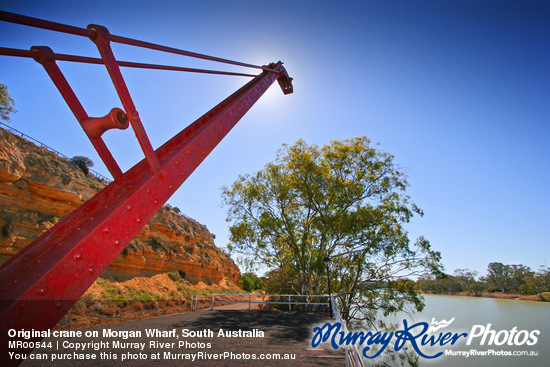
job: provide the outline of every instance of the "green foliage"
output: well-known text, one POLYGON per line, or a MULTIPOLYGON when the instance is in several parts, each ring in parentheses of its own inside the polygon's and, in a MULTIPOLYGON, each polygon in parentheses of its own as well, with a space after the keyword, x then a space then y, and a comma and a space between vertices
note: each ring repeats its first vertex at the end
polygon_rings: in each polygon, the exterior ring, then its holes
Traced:
POLYGON ((460 276, 445 275, 445 276, 436 277, 430 276, 421 278, 417 281, 418 287, 420 290, 428 292, 441 294, 448 293, 457 293, 467 291, 471 284, 475 284, 473 279, 465 279, 460 276))
POLYGON ((298 294, 299 285, 296 279, 293 280, 289 279, 288 275, 280 268, 271 271, 267 273, 265 278, 263 281, 263 287, 267 295, 268 294, 298 294))
POLYGON ((1 83, 0 84, 0 118, 5 121, 10 121, 10 114, 18 112, 14 109, 15 101, 10 97, 7 86, 1 83))
POLYGON ((9 229, 10 223, 5 223, 2 227, 0 232, 1 232, 2 237, 7 238, 9 235, 9 229))
POLYGON ((519 293, 524 294, 531 293, 527 284, 528 279, 532 278, 534 275, 530 268, 523 265, 506 265, 497 262, 489 263, 488 270, 488 274, 486 278, 489 287, 495 288, 504 293, 519 293))
POLYGON ((81 156, 75 156, 70 159, 71 162, 75 164, 87 175, 89 172, 89 168, 94 166, 94 165, 93 161, 89 158, 81 156))
POLYGON ((98 282, 102 289, 102 298, 105 302, 118 305, 125 305, 128 301, 127 297, 118 289, 114 285, 114 284, 102 278, 99 278, 98 282))
POLYGON ((486 276, 477 279, 477 272, 466 269, 456 269, 454 276, 447 275, 443 277, 427 277, 419 279, 417 283, 419 289, 423 291, 438 293, 447 293, 470 292, 478 296, 483 292, 494 293, 499 292, 513 294, 523 294, 530 295, 537 294, 541 300, 546 301, 545 292, 550 291, 550 268, 544 267, 540 267, 538 272, 531 271, 529 267, 520 264, 506 265, 497 262, 493 262, 488 265, 488 272, 486 276))
POLYGON ((158 240, 156 238, 152 238, 147 241, 147 245, 149 245, 153 250, 157 251, 160 249, 164 249, 164 247, 162 243, 158 240))
POLYGON ((179 272, 177 272, 173 271, 175 272, 170 272, 166 273, 169 278, 174 282, 176 282, 181 281, 184 277, 181 276, 179 272))
POLYGON ((238 284, 243 290, 249 292, 253 290, 254 288, 254 281, 250 278, 246 276, 242 276, 239 281, 238 284))
POLYGON ((526 280, 525 287, 527 290, 539 296, 540 300, 545 301, 550 301, 550 298, 548 292, 550 292, 550 268, 541 266, 536 274, 526 280))
POLYGON ((242 176, 229 188, 223 188, 223 202, 229 208, 227 220, 231 221, 229 250, 245 255, 245 265, 262 265, 277 273, 280 285, 292 284, 293 293, 306 294, 327 293, 327 270, 322 259, 330 257, 331 293, 338 293, 346 320, 363 320, 373 322, 379 309, 386 314, 402 309, 407 305, 422 306, 421 298, 415 292, 409 293, 387 284, 394 280, 412 273, 439 272, 440 254, 432 250, 428 241, 421 237, 412 245, 403 226, 416 214, 423 214, 404 192, 408 185, 405 176, 393 162, 393 156, 379 151, 371 146, 369 139, 363 137, 342 141, 335 141, 322 147, 307 144, 301 140, 292 146, 284 146, 274 162, 268 164, 256 174, 242 176))
POLYGON ((419 290, 436 293, 456 293, 469 291, 477 294, 485 288, 484 284, 476 280, 478 273, 467 269, 456 269, 453 275, 445 275, 437 277, 431 276, 419 279, 417 283, 419 290))
POLYGON ((257 276, 253 273, 248 272, 242 275, 238 283, 239 286, 244 290, 248 292, 250 292, 254 290, 262 289, 262 279, 257 276))
POLYGON ((475 294, 476 296, 480 296, 480 294, 484 289, 484 283, 479 281, 476 281, 469 284, 468 285, 467 291, 468 291, 475 294))
POLYGON ((505 293, 507 290, 506 286, 507 270, 503 264, 498 262, 493 262, 488 265, 488 270, 487 281, 490 287, 494 287, 500 291, 505 293))
POLYGON ((147 241, 147 245, 153 249, 155 251, 161 252, 160 251, 167 253, 165 254, 169 254, 172 252, 176 252, 175 249, 171 246, 163 243, 157 239, 155 238, 151 238, 147 241))

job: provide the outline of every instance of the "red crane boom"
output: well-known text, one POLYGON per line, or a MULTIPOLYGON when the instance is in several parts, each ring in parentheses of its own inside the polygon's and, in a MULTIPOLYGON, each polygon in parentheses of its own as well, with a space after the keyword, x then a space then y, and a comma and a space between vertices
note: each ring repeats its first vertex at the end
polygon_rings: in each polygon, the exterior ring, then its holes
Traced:
MULTIPOLYGON (((285 94, 293 93, 292 80, 280 62, 260 67, 111 35, 103 26, 91 25, 84 29, 0 11, 0 20, 89 37, 97 46, 102 60, 66 55, 57 55, 47 47, 33 47, 30 51, 0 48, 0 54, 22 57, 31 57, 42 64, 61 93, 114 178, 113 182, 78 208, 0 267, 0 356, 3 365, 18 365, 21 361, 8 358, 8 340, 41 340, 40 336, 30 339, 8 338, 8 330, 47 330, 52 328, 145 225, 270 86, 277 79, 285 94), (133 66, 116 60, 109 45, 113 41, 242 66, 258 68, 263 71, 230 96, 209 111, 155 151, 151 145, 120 71, 119 66, 133 66), (56 64, 56 60, 104 63, 118 92, 124 109, 114 108, 107 116, 100 118, 89 117, 56 64), (125 129, 131 124, 145 154, 145 159, 126 172, 122 172, 100 136, 107 130, 113 128, 125 129)), ((27 355, 32 349, 16 351, 27 355)), ((149 64, 136 64, 141 68, 149 64)))

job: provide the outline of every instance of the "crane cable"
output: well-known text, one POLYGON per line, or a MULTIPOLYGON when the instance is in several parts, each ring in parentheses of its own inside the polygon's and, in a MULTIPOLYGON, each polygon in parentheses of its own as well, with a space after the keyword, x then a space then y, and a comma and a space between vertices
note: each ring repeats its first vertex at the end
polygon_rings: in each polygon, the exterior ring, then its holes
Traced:
MULTIPOLYGON (((236 61, 188 51, 124 37, 113 35, 109 35, 109 40, 113 42, 165 52, 222 63, 251 68, 261 69, 267 71, 276 71, 268 66, 260 66, 236 61)), ((95 38, 97 34, 95 30, 91 29, 86 29, 26 16, 0 10, 0 20, 23 25, 76 35, 87 37, 91 39, 95 38)), ((140 68, 156 69, 225 75, 254 77, 257 75, 249 74, 191 68, 163 65, 138 63, 122 61, 116 61, 120 66, 140 68)), ((56 60, 88 63, 99 64, 103 64, 103 60, 95 58, 71 55, 59 54, 54 54, 56 60)), ((0 48, 0 55, 27 57, 35 58, 37 56, 35 51, 31 51, 8 48, 0 48)))

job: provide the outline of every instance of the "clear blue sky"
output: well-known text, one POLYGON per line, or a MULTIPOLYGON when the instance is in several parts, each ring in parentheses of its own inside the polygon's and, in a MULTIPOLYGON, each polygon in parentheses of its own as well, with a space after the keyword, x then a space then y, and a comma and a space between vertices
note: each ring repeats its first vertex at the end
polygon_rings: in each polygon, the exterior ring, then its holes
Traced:
MULTIPOLYGON (((520 263, 536 269, 540 264, 550 265, 550 172, 550 3, 543 1, 308 1, 87 1, 20 1, 0 2, 3 10, 82 27, 92 23, 104 25, 114 34, 255 64, 282 60, 294 81, 295 94, 284 97, 277 85, 272 87, 168 202, 207 226, 217 237, 217 246, 225 247, 228 236, 225 209, 220 206, 220 186, 233 183, 238 174, 255 172, 272 159, 283 143, 294 143, 298 138, 320 145, 336 140, 366 135, 394 157, 409 175, 411 197, 425 212, 424 218, 416 218, 409 227, 412 238, 422 234, 442 253, 447 272, 466 267, 485 274, 489 262, 520 263)), ((124 69, 123 73, 154 147, 158 146, 246 82, 245 78, 124 69)), ((98 171, 108 174, 80 127, 41 66, 32 60, 0 56, 0 81, 8 86, 19 112, 12 117, 12 125, 69 156, 82 155, 93 158, 98 171)), ((120 103, 102 66, 59 63, 90 116, 101 116, 120 103)), ((27 49, 34 45, 49 45, 55 52, 97 56, 93 42, 80 37, 0 22, 0 46, 27 49)), ((235 69, 207 62, 114 45, 115 54, 121 60, 164 63, 194 67, 235 69)), ((124 170, 143 158, 131 131, 105 133, 106 141, 124 170)))

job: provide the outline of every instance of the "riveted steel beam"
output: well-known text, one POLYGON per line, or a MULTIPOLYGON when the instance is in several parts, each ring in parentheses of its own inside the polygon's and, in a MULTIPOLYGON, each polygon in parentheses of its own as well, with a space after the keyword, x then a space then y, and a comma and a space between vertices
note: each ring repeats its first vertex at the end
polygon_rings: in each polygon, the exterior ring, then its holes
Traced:
MULTIPOLYGON (((25 339, 20 337, 8 338, 8 330, 34 330, 38 331, 51 329, 144 226, 269 87, 277 79, 289 79, 281 63, 269 65, 274 71, 264 71, 155 151, 160 167, 154 174, 150 168, 150 162, 144 159, 81 206, 13 257, 0 268, 0 356, 3 366, 16 366, 22 361, 8 359, 8 340, 37 341, 40 337, 25 339)), ((16 351, 27 355, 32 349, 16 351)))
MULTIPOLYGON (((71 110, 83 128, 89 139, 115 180, 122 181, 123 174, 116 161, 107 147, 100 134, 96 134, 98 130, 95 126, 101 121, 106 119, 90 118, 59 68, 56 63, 54 53, 49 47, 42 46, 30 48, 35 54, 34 59, 42 65, 58 89, 71 110)), ((127 118, 122 110, 116 108, 120 113, 114 113, 114 119, 108 128, 113 128, 126 129, 128 126, 127 118)))

